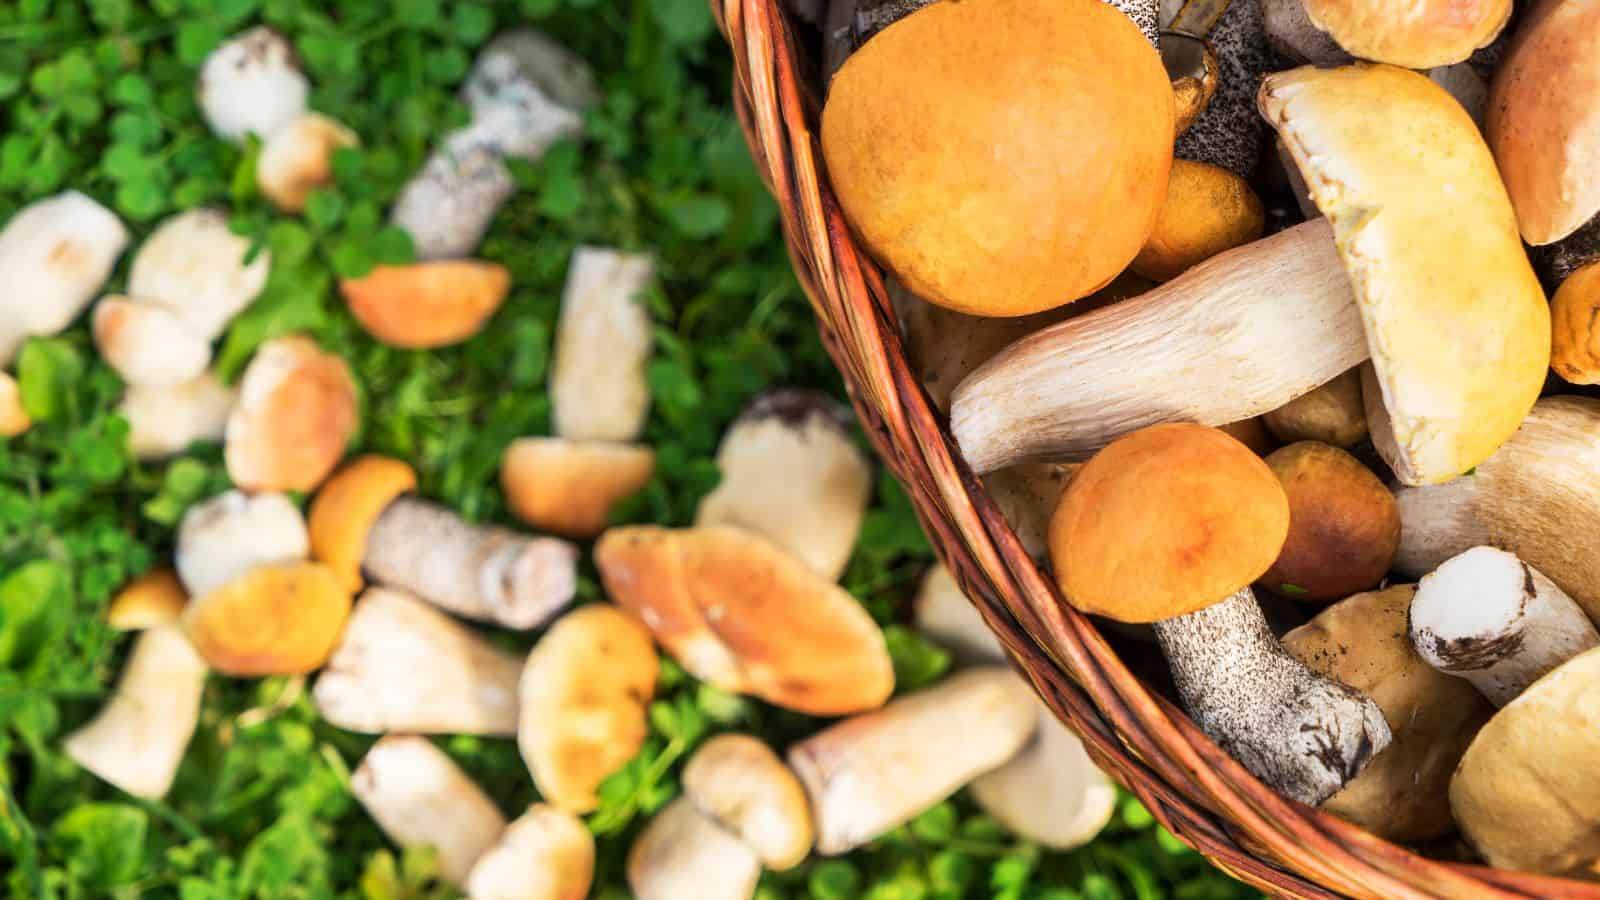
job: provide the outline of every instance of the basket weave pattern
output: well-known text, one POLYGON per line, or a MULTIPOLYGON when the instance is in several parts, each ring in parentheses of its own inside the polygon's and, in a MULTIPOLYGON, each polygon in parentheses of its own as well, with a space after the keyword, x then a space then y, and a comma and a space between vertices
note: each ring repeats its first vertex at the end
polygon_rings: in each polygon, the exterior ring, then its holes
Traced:
POLYGON ((927 535, 985 619, 1048 706, 1080 735, 1096 761, 1141 800, 1161 824, 1226 872, 1273 895, 1309 898, 1600 898, 1600 886, 1427 859, 1333 817, 1279 797, 1209 741, 1175 705, 1149 691, 1124 665, 1091 622, 1062 602, 1052 581, 1041 574, 972 473, 961 462, 943 422, 907 364, 881 272, 850 233, 825 178, 817 135, 820 100, 806 73, 815 69, 778 0, 710 0, 735 62, 734 101, 755 162, 781 207, 785 236, 797 276, 811 301, 824 343, 844 377, 861 420, 881 456, 909 492, 927 535))

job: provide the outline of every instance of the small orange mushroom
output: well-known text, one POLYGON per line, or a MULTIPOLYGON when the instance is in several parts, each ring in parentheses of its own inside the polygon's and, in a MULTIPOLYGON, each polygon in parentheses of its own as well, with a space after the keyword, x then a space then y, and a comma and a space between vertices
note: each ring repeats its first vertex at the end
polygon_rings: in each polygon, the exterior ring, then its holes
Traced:
POLYGON ((430 349, 456 344, 475 336, 505 300, 512 285, 509 270, 498 264, 472 260, 446 260, 399 266, 380 266, 362 278, 341 280, 340 289, 353 315, 367 332, 386 345, 410 349, 430 349))
POLYGON ((1590 264, 1567 278, 1558 289, 1552 301, 1553 342, 1551 368, 1569 383, 1584 385, 1600 383, 1600 328, 1596 327, 1600 314, 1600 264, 1590 264))
POLYGON ((127 631, 144 629, 176 621, 181 615, 188 601, 188 594, 174 569, 165 567, 148 572, 131 582, 113 598, 107 614, 107 623, 114 629, 127 631))
POLYGON ((1211 164, 1180 159, 1174 161, 1166 198, 1151 234, 1131 265, 1133 272, 1158 281, 1168 281, 1207 259, 1260 238, 1265 229, 1265 208, 1246 181, 1228 170, 1211 164))
POLYGON ((262 346, 246 370, 240 384, 240 397, 227 422, 225 456, 229 475, 238 487, 247 491, 308 491, 320 483, 336 466, 358 424, 357 386, 350 368, 341 357, 321 350, 310 338, 296 335, 275 339, 262 346))
POLYGON ((337 471, 323 486, 309 507, 308 526, 312 556, 330 568, 346 589, 353 594, 362 588, 362 562, 366 552, 368 536, 380 516, 393 500, 416 489, 417 479, 414 470, 404 462, 383 456, 367 455, 354 460, 337 471))
POLYGON ((182 618, 190 639, 207 663, 224 674, 243 677, 308 673, 321 666, 336 646, 353 602, 329 567, 314 563, 262 566, 191 603, 182 618))
POLYGON ((617 502, 641 490, 654 475, 655 455, 651 448, 638 445, 553 438, 523 438, 513 442, 503 456, 500 473, 501 485, 512 513, 527 524, 568 537, 587 538, 600 534, 608 524, 610 511, 617 502))

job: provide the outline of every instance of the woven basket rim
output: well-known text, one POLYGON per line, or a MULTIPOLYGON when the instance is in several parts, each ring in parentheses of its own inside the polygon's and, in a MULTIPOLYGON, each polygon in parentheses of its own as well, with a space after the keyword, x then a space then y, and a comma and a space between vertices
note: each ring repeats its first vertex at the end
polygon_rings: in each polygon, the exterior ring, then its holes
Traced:
POLYGON ((802 77, 805 59, 780 0, 709 0, 735 62, 733 93, 742 128, 758 169, 781 209, 784 232, 797 277, 811 302, 825 347, 842 373, 861 421, 884 461, 906 488, 929 539, 976 608, 1051 711, 1081 736, 1097 763, 1138 797, 1162 826, 1235 878, 1276 896, 1311 898, 1600 898, 1600 885, 1425 858, 1330 815, 1278 796, 1205 737, 1178 707, 1151 692, 1126 668, 1092 622, 1063 602, 1051 580, 1043 577, 981 485, 956 452, 946 426, 908 366, 881 271, 860 249, 841 215, 823 171, 816 127, 820 103, 802 77))

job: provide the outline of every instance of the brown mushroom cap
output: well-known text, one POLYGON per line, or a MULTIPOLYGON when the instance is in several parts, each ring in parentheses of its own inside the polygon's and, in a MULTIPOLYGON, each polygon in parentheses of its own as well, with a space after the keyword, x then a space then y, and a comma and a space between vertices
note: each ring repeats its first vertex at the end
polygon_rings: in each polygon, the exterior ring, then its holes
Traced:
POLYGON ((523 522, 544 530, 575 538, 592 538, 606 528, 613 505, 641 490, 650 482, 655 470, 655 452, 649 447, 598 441, 581 441, 552 438, 532 437, 518 439, 507 447, 500 467, 500 482, 511 512, 523 522))
POLYGON ((1414 0, 1400 5, 1391 0, 1303 0, 1310 22, 1330 35, 1343 48, 1359 58, 1417 69, 1425 69, 1464 61, 1476 50, 1493 42, 1511 18, 1513 0, 1414 0))
POLYGON ((1375 587, 1389 571, 1399 543, 1400 520, 1394 497, 1381 480, 1351 455, 1336 447, 1308 441, 1281 448, 1265 458, 1267 464, 1282 483, 1290 506, 1289 534, 1277 559, 1261 579, 1260 586, 1279 595, 1307 601, 1329 601, 1375 587))
POLYGON ((1407 617, 1415 585, 1398 585, 1384 590, 1358 594, 1326 608, 1311 621, 1288 633, 1282 641, 1286 650, 1314 671, 1355 688, 1378 704, 1394 736, 1394 743, 1374 757, 1357 777, 1322 804, 1321 808, 1392 841, 1413 842, 1443 835, 1453 828, 1447 794, 1448 782, 1468 744, 1494 709, 1468 682, 1437 672, 1415 653, 1408 635, 1407 617))
POLYGON ((1076 473, 1051 523, 1049 539, 1058 581, 1065 597, 1080 610, 1126 622, 1157 622, 1208 607, 1247 587, 1272 565, 1289 531, 1289 505, 1282 486, 1267 465, 1244 445, 1216 428, 1177 422, 1145 428, 1110 443, 1076 473))
POLYGON ((415 263, 402 266, 378 266, 365 277, 340 280, 340 290, 355 318, 369 334, 389 346, 411 349, 428 349, 454 345, 477 335, 506 299, 512 283, 509 270, 496 263, 471 260, 452 260, 415 263))
POLYGON ((601 538, 594 552, 607 592, 622 607, 636 615, 689 672, 725 690, 752 694, 776 705, 814 715, 843 715, 878 707, 888 699, 894 684, 893 669, 881 631, 854 597, 761 537, 732 527, 712 526, 677 531, 649 526, 614 528, 601 538))
POLYGON ((192 643, 210 666, 225 674, 242 677, 308 673, 322 665, 336 647, 353 602, 329 568, 313 562, 262 566, 187 605, 182 620, 192 643))
POLYGON ((1286 442, 1315 441, 1344 448, 1351 447, 1367 436, 1368 430, 1359 368, 1348 371, 1277 409, 1264 414, 1260 419, 1274 436, 1286 442))
POLYGON ((368 454, 342 467, 324 484, 311 504, 307 522, 312 556, 329 567, 351 594, 359 591, 363 583, 362 568, 369 534, 380 516, 394 499, 416 489, 417 481, 414 469, 399 460, 368 454))
POLYGON ((1600 265, 1589 265, 1568 277, 1557 291, 1552 301, 1552 351, 1551 368, 1569 383, 1587 385, 1600 383, 1600 298, 1600 265))
POLYGON ((176 621, 181 615, 188 601, 188 594, 174 569, 166 567, 150 571, 131 582, 114 597, 107 612, 107 624, 118 630, 140 630, 176 621))
POLYGON ((1513 201, 1523 237, 1533 245, 1545 245, 1563 239, 1600 214, 1600 179, 1593 176, 1600 154, 1600 1, 1572 0, 1568 2, 1545 2, 1527 15, 1495 77, 1484 128, 1513 201))
POLYGON ((1133 272, 1158 281, 1167 281, 1211 257, 1260 238, 1265 229, 1265 208, 1247 182, 1227 169, 1206 163, 1180 159, 1173 162, 1167 193, 1153 230, 1131 265, 1133 272))
POLYGON ((260 348, 241 379, 239 401, 230 416, 226 430, 225 458, 229 475, 237 486, 248 491, 292 490, 309 492, 333 470, 358 425, 358 400, 355 380, 347 363, 340 356, 324 352, 311 340, 300 335, 271 340, 260 348))
POLYGON ((822 118, 822 148, 840 204, 867 245, 914 293, 940 305, 978 315, 1013 316, 1038 312, 1090 294, 1112 280, 1138 252, 1157 218, 1171 162, 1175 112, 1172 85, 1157 52, 1127 16, 1098 0, 969 0, 925 6, 873 36, 835 75, 822 118))

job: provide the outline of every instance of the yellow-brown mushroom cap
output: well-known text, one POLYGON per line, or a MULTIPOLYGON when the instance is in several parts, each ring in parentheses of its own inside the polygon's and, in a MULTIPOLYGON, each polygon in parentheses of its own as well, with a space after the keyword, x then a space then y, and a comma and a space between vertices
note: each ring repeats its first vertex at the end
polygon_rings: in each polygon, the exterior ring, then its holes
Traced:
POLYGON ((642 445, 536 437, 519 439, 508 445, 501 461, 500 482, 512 515, 537 528, 574 538, 593 538, 606 528, 611 510, 618 502, 644 488, 655 474, 655 452, 642 445))
POLYGON ((1412 0, 1402 3, 1391 0, 1304 0, 1305 11, 1313 24, 1330 35, 1340 46, 1356 57, 1417 69, 1425 69, 1461 62, 1496 38, 1507 23, 1512 12, 1513 0, 1412 0))
POLYGON ((210 666, 222 673, 242 677, 308 673, 321 666, 335 648, 352 605, 352 598, 328 567, 314 562, 262 566, 189 604, 182 619, 191 642, 210 666))
POLYGON ((1132 433, 1108 445, 1077 472, 1052 520, 1049 541, 1058 581, 1067 600, 1080 610, 1126 622, 1149 623, 1176 617, 1222 601, 1259 578, 1274 562, 1288 534, 1289 506, 1283 488, 1266 464, 1244 445, 1216 428, 1181 423, 1154 426, 1132 433))
POLYGON ((1551 368, 1561 377, 1570 383, 1586 385, 1600 383, 1600 314, 1600 264, 1591 264, 1570 276, 1564 281, 1552 300, 1552 351, 1551 368))
POLYGON ((1333 601, 1376 586, 1390 569, 1399 544, 1401 522, 1394 495, 1373 472, 1346 451, 1326 444, 1307 441, 1284 446, 1264 459, 1283 484, 1291 507, 1289 535, 1276 561, 1261 580, 1261 586, 1274 593, 1302 601, 1333 601))
POLYGON ((354 317, 368 333, 387 345, 412 349, 430 349, 459 343, 476 335, 506 299, 511 285, 510 271, 500 264, 473 260, 445 260, 398 266, 379 266, 365 277, 341 280, 340 289, 354 317))
POLYGON ((325 484, 309 507, 308 530, 312 556, 329 567, 347 591, 353 594, 361 589, 363 581, 361 571, 369 533, 386 507, 398 497, 415 490, 418 481, 413 469, 399 460, 368 454, 340 468, 325 484))
POLYGON ((1221 253, 1260 238, 1265 229, 1265 208, 1246 181, 1227 169, 1205 163, 1179 159, 1174 161, 1166 197, 1153 231, 1130 267, 1136 273, 1158 281, 1170 280, 1195 265, 1221 253))
POLYGON ((169 566, 150 571, 126 585, 113 599, 107 613, 107 624, 118 630, 140 630, 178 620, 188 601, 188 595, 175 570, 169 566))

